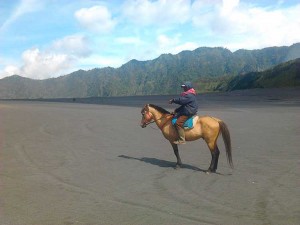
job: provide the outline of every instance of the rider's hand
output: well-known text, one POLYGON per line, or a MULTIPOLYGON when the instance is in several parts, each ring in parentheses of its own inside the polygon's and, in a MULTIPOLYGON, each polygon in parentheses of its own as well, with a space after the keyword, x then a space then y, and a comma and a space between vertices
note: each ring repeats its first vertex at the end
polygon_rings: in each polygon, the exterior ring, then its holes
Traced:
POLYGON ((173 103, 173 99, 171 99, 170 101, 169 99, 169 104, 172 104, 173 103))

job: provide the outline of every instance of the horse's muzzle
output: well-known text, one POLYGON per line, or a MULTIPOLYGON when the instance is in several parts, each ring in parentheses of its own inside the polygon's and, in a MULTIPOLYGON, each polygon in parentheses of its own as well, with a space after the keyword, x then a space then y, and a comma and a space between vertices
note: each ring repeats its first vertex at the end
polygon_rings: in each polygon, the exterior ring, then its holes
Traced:
POLYGON ((140 124, 141 127, 144 128, 147 126, 146 123, 144 123, 140 124))

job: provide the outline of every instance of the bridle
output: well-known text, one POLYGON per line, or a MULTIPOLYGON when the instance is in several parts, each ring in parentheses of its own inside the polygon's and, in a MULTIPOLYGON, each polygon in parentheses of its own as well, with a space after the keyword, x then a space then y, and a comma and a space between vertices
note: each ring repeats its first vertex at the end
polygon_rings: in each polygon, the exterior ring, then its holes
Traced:
MULTIPOLYGON (((143 119, 143 123, 141 125, 142 128, 144 128, 148 125, 156 122, 168 117, 169 116, 171 115, 165 115, 155 120, 153 120, 153 115, 148 111, 144 110, 140 113, 142 113, 143 119), (145 122, 146 116, 148 119, 146 120, 149 120, 145 122)), ((168 119, 164 124, 159 127, 161 129, 163 128, 168 121, 168 119)))
POLYGON ((144 128, 148 125, 156 122, 158 120, 153 120, 153 115, 148 111, 144 110, 140 113, 142 113, 142 119, 143 123, 141 123, 141 127, 144 128))

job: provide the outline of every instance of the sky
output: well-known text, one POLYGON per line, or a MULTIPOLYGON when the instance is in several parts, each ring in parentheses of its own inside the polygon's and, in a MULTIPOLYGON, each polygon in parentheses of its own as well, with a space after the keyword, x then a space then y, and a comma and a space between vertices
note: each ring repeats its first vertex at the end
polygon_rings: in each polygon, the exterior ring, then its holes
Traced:
POLYGON ((155 59, 162 54, 177 54, 184 50, 193 50, 200 47, 225 47, 233 52, 239 49, 258 49, 275 46, 289 46, 300 41, 300 0, 123 0, 0 0, 0 78, 17 74, 21 76, 36 79, 46 79, 65 75, 80 69, 87 70, 96 68, 111 67, 117 68, 133 59, 142 61, 155 59))

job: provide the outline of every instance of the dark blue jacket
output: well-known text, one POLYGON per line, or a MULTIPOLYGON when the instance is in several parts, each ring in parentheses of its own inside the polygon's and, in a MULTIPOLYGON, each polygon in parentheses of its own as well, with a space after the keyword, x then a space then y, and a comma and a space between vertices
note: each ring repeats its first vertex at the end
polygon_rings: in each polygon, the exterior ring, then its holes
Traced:
MULTIPOLYGON (((196 97, 196 95, 191 93, 189 93, 187 94, 179 96, 181 97, 175 98, 171 102, 181 105, 180 107, 175 110, 176 116, 177 117, 181 116, 182 115, 188 116, 190 117, 196 114, 198 109, 198 105, 196 97)), ((191 82, 186 82, 185 84, 188 90, 193 88, 190 83, 191 82)))

